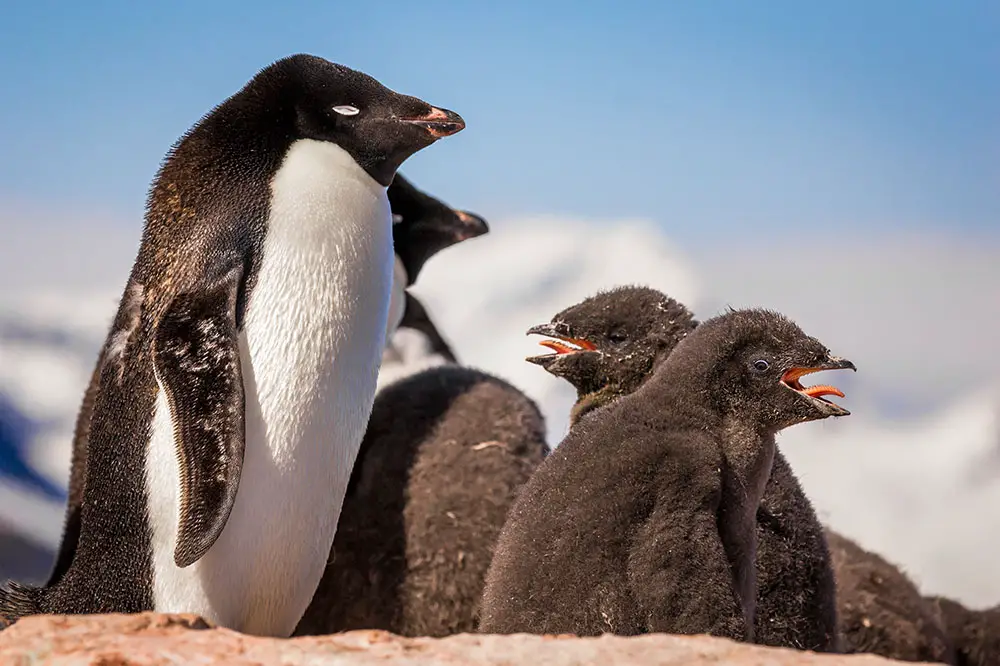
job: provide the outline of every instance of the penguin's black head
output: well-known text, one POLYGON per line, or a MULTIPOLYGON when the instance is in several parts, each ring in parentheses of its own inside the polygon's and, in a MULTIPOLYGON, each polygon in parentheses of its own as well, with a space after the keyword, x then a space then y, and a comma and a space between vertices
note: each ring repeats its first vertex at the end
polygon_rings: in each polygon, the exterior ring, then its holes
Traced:
POLYGON ((609 388, 616 396, 631 393, 649 376, 653 369, 698 323, 686 307, 655 289, 638 286, 624 286, 595 295, 555 315, 549 323, 532 327, 527 333, 543 335, 552 338, 539 343, 555 352, 525 359, 539 365, 552 374, 567 379, 583 395, 609 388))
POLYGON ((412 285, 425 262, 436 253, 456 243, 486 234, 490 230, 485 220, 471 212, 452 209, 441 201, 419 190, 398 172, 388 190, 388 196, 393 216, 393 233, 394 247, 407 272, 407 286, 412 285))
POLYGON ((781 314, 761 309, 731 310, 703 323, 682 342, 664 365, 695 369, 693 380, 705 386, 689 388, 694 393, 703 393, 709 397, 717 411, 757 430, 775 432, 794 424, 837 416, 849 416, 850 411, 823 397, 829 395, 844 396, 841 391, 830 385, 803 386, 799 381, 804 375, 825 370, 856 369, 852 362, 835 356, 817 339, 807 335, 795 324, 781 314))
POLYGON ((333 142, 349 153, 377 182, 388 187, 398 167, 410 156, 440 138, 456 133, 465 127, 464 121, 457 113, 432 106, 418 98, 396 93, 368 75, 315 56, 300 54, 279 60, 263 70, 244 89, 266 104, 270 110, 293 123, 290 131, 293 139, 313 139, 333 142))

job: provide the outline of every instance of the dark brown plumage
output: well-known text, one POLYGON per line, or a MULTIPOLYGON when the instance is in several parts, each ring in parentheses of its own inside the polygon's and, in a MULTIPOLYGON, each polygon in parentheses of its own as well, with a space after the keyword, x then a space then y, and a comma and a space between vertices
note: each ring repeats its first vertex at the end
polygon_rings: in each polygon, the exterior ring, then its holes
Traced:
POLYGON ((377 628, 408 636, 440 636, 473 630, 478 602, 496 539, 515 495, 545 455, 544 421, 535 404, 517 389, 502 380, 474 369, 441 365, 389 385, 378 395, 341 515, 329 565, 313 601, 299 625, 296 635, 322 634, 353 629, 377 628))
MULTIPOLYGON (((555 315, 550 323, 534 327, 529 331, 561 338, 562 343, 542 342, 558 352, 527 359, 569 382, 578 390, 578 400, 571 413, 572 424, 588 413, 636 390, 684 337, 697 326, 697 321, 683 305, 652 288, 627 286, 600 293, 555 315), (569 345, 579 349, 581 345, 595 348, 572 351, 569 345)), ((837 619, 833 573, 821 525, 812 506, 780 451, 776 451, 771 473, 758 512, 758 540, 757 567, 759 586, 755 636, 757 643, 819 651, 837 651, 837 619)))
POLYGON ((953 600, 942 597, 931 597, 926 599, 934 608, 937 616, 944 625, 955 652, 955 665, 960 666, 994 666, 1000 663, 1000 605, 982 610, 972 610, 953 600))
POLYGON ((843 651, 849 653, 871 653, 906 661, 931 661, 957 664, 948 636, 933 606, 923 599, 915 586, 902 571, 878 555, 867 551, 851 540, 832 531, 827 531, 827 539, 837 581, 838 603, 843 641, 843 651))
POLYGON ((832 357, 824 346, 781 315, 761 310, 733 311, 703 323, 680 342, 643 385, 580 420, 521 490, 502 531, 483 595, 480 631, 491 633, 639 634, 649 632, 706 633, 753 641, 756 606, 756 513, 772 464, 775 433, 789 425, 849 413, 795 382, 799 369, 854 368, 848 361, 832 357))

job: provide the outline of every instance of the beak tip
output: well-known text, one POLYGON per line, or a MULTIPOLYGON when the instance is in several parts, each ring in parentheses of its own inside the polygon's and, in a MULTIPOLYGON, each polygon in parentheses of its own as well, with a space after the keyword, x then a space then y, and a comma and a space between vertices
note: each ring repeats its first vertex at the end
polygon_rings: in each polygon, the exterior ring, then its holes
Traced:
POLYGON ((466 123, 460 115, 452 111, 435 107, 430 107, 430 112, 420 117, 400 118, 404 122, 420 126, 424 128, 435 140, 441 138, 455 134, 465 129, 466 123))
POLYGON ((484 219, 477 215, 468 211, 458 210, 453 211, 462 226, 455 232, 459 240, 466 240, 484 235, 489 232, 489 227, 484 219))

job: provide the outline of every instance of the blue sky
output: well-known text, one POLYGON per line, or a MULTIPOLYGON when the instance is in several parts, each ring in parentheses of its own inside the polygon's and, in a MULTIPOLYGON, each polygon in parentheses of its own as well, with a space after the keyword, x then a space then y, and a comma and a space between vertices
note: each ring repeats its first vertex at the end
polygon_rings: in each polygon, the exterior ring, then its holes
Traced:
POLYGON ((913 0, 798 2, 466 2, 249 2, 89 3, 21 2, 7 6, 0 32, 0 61, 5 103, 0 106, 0 206, 89 211, 138 226, 149 181, 165 151, 185 129, 269 62, 292 52, 310 52, 370 73, 388 86, 462 113, 468 129, 415 156, 403 169, 421 186, 453 204, 491 216, 548 213, 598 218, 648 217, 680 237, 723 232, 741 237, 839 225, 868 229, 941 229, 980 234, 997 228, 1000 208, 1000 5, 993 0, 956 2, 913 0))

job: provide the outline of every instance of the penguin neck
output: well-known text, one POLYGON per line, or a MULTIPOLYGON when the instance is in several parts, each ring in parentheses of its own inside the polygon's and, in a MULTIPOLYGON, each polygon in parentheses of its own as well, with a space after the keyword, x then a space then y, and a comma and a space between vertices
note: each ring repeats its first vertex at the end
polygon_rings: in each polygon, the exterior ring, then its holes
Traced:
POLYGON ((592 411, 609 404, 628 393, 617 386, 609 384, 590 392, 578 393, 578 399, 571 409, 570 416, 570 425, 573 426, 584 416, 592 411))
POLYGON ((766 485, 769 479, 776 448, 774 433, 762 432, 747 426, 743 420, 725 416, 722 427, 722 447, 726 465, 723 484, 729 487, 727 499, 734 503, 733 509, 746 516, 755 516, 766 485))
POLYGON ((734 588, 740 598, 747 629, 747 639, 753 641, 758 591, 756 560, 758 543, 756 514, 771 472, 776 447, 774 434, 763 434, 738 419, 725 416, 722 427, 722 446, 724 462, 722 473, 722 498, 717 517, 719 533, 731 568, 734 588))

